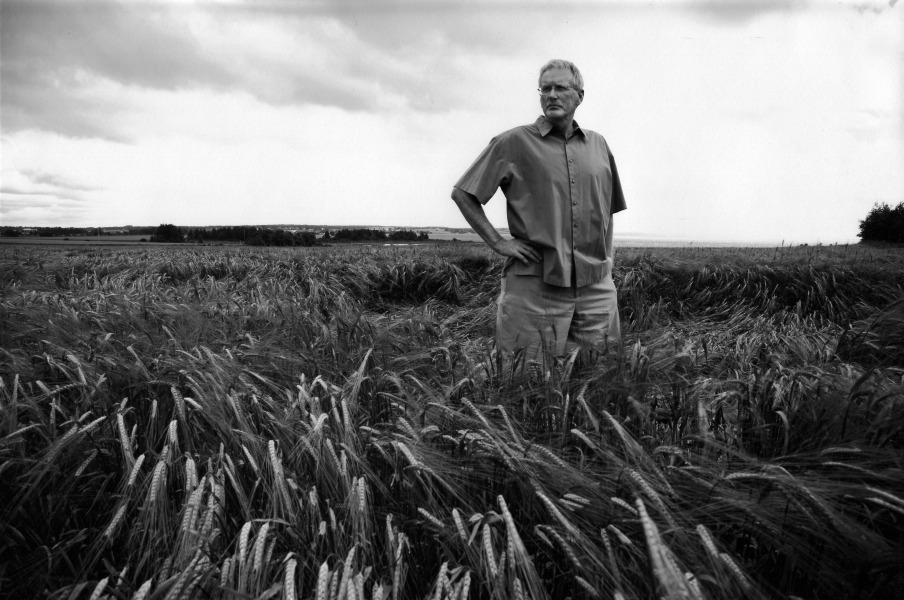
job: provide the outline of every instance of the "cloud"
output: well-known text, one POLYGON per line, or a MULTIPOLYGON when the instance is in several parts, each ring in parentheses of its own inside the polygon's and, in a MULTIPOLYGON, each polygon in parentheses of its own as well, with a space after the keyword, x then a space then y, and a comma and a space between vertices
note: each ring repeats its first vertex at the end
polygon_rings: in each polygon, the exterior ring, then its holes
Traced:
POLYGON ((63 176, 58 175, 39 170, 31 169, 25 169, 20 172, 33 183, 37 185, 43 185, 62 190, 79 191, 96 191, 102 188, 87 185, 73 181, 63 176))
POLYGON ((226 85, 228 77, 215 61, 209 59, 188 30, 161 5, 127 6, 110 2, 67 2, 5 0, 0 6, 0 50, 4 58, 0 66, 0 99, 4 114, 3 128, 6 133, 30 129, 51 131, 72 137, 96 137, 127 142, 110 123, 111 116, 128 109, 118 98, 99 95, 96 86, 98 80, 109 79, 131 86, 171 89, 192 85, 226 85))
POLYGON ((35 192, 22 193, 17 191, 4 189, 0 191, 0 219, 4 223, 23 224, 48 224, 58 226, 75 225, 88 221, 92 215, 93 209, 89 205, 78 198, 35 192))
POLYGON ((804 9, 811 3, 806 0, 693 0, 685 3, 677 2, 677 8, 688 8, 707 19, 723 24, 743 26, 761 16, 775 12, 786 12, 804 9))
POLYGON ((92 212, 92 193, 101 189, 80 182, 73 178, 36 168, 6 168, 3 173, 4 184, 0 189, 0 215, 5 223, 63 222, 76 223, 89 217, 92 212))
POLYGON ((133 112, 126 89, 176 91, 205 88, 223 93, 246 93, 266 104, 334 106, 349 111, 446 111, 462 99, 462 94, 447 93, 461 77, 460 64, 450 58, 457 46, 436 28, 442 25, 442 14, 416 11, 400 16, 364 5, 298 4, 277 3, 186 6, 164 3, 124 4, 104 1, 72 2, 5 0, 0 6, 0 49, 2 53, 0 97, 4 114, 3 128, 7 133, 31 129, 50 131, 71 137, 94 137, 123 142, 132 141, 117 125, 115 116, 133 112))

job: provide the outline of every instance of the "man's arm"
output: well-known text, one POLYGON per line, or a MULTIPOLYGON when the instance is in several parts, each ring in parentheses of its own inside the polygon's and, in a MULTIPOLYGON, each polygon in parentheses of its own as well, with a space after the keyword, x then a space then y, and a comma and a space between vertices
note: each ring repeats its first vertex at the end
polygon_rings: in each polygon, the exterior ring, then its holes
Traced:
POLYGON ((492 225, 486 215, 482 206, 476 197, 457 188, 453 188, 451 196, 456 203, 468 223, 489 246, 500 255, 517 259, 527 265, 531 262, 540 262, 541 256, 538 251, 528 244, 518 239, 505 240, 492 225))
POLYGON ((614 215, 610 215, 609 225, 606 231, 604 243, 605 243, 605 250, 607 258, 610 262, 610 266, 614 264, 614 246, 613 241, 614 219, 614 215))

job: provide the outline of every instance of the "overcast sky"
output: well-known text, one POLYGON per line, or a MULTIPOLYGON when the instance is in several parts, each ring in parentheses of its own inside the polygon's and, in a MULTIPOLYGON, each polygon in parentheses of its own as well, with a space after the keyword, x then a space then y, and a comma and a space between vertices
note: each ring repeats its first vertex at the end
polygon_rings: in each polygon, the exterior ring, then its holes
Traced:
MULTIPOLYGON (((895 205, 904 199, 904 8, 897 0, 557 2, 535 1, 149 1, 2 1, 0 19, 0 140, 0 224, 41 226, 204 225, 297 223, 342 225, 467 226, 449 196, 453 184, 493 136, 541 115, 536 87, 539 67, 552 57, 573 60, 584 74, 586 95, 575 117, 581 126, 604 134, 617 159, 629 209, 616 218, 616 233, 702 241, 855 242, 859 223, 876 201, 895 205)), ((504 197, 500 193, 486 207, 493 223, 505 227, 504 197)))

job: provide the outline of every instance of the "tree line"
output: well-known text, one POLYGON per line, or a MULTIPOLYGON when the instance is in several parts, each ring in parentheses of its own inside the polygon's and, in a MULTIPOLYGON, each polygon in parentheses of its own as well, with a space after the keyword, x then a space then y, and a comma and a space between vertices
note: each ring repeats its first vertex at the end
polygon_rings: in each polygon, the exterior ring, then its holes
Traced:
POLYGON ((324 232, 323 240, 348 241, 425 241, 430 239, 426 232, 419 233, 408 230, 398 230, 387 233, 385 230, 361 228, 349 229, 344 228, 334 231, 331 236, 329 231, 324 232))
POLYGON ((347 242, 370 241, 424 241, 429 240, 428 234, 407 230, 399 230, 388 233, 382 230, 361 228, 336 230, 331 234, 328 229, 318 241, 315 232, 293 232, 282 229, 256 227, 252 226, 232 226, 209 228, 183 228, 170 224, 161 224, 149 241, 156 242, 174 243, 189 242, 202 243, 208 241, 241 243, 252 246, 315 246, 327 241, 347 242))
POLYGON ((863 241, 875 241, 899 243, 904 243, 904 200, 892 209, 887 203, 875 204, 865 219, 860 221, 860 232, 858 236, 863 241))
MULTIPOLYGON (((42 237, 96 236, 107 235, 104 229, 116 229, 114 228, 86 227, 32 227, 12 226, 0 229, 0 236, 7 237, 17 237, 27 235, 42 237)), ((140 227, 130 227, 119 228, 131 235, 150 235, 154 234, 157 228, 152 226, 140 227)))

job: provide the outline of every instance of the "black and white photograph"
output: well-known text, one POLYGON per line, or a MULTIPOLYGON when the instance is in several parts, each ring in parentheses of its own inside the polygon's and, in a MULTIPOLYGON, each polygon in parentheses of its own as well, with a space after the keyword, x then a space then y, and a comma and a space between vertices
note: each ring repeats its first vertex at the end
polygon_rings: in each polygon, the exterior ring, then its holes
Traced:
POLYGON ((0 600, 887 600, 904 595, 904 5, 893 0, 0 0, 0 600))

